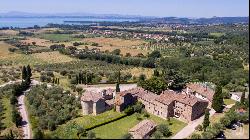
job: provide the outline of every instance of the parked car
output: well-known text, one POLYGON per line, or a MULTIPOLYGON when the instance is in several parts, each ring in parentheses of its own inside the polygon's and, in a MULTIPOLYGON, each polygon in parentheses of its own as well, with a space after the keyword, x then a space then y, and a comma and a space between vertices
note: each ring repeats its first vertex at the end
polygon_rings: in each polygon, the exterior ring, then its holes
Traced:
POLYGON ((223 131, 222 131, 215 137, 218 139, 226 139, 226 138, 223 131))

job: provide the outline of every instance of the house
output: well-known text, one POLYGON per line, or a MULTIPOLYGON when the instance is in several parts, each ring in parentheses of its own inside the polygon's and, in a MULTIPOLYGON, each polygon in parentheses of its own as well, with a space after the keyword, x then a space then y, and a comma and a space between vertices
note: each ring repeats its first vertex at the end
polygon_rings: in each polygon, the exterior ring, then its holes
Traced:
MULTIPOLYGON (((243 93, 241 92, 229 92, 230 96, 231 94, 231 99, 237 101, 241 102, 240 101, 241 97, 243 93)), ((246 99, 249 93, 247 91, 245 94, 245 97, 246 99)))
POLYGON ((156 124, 156 123, 151 120, 144 120, 142 121, 138 124, 129 130, 129 133, 132 135, 133 139, 148 139, 151 134, 155 131, 157 125, 156 124))
POLYGON ((88 115, 91 114, 96 115, 101 113, 107 110, 109 110, 113 107, 114 103, 113 97, 114 91, 115 90, 109 89, 108 90, 104 90, 100 92, 93 92, 89 91, 85 92, 83 96, 81 98, 81 102, 83 113, 84 115, 88 115))
POLYGON ((206 100, 210 102, 212 102, 214 93, 215 93, 213 89, 212 89, 206 85, 201 83, 190 83, 186 85, 186 89, 185 89, 182 91, 184 95, 185 94, 190 94, 196 96, 198 98, 203 99, 201 100, 206 100))
POLYGON ((140 101, 144 105, 146 110, 150 113, 165 119, 169 117, 176 117, 181 118, 187 121, 191 121, 196 119, 202 115, 205 111, 208 105, 208 101, 202 100, 190 94, 183 94, 175 93, 177 92, 171 90, 167 90, 158 95, 149 91, 145 90, 141 88, 135 88, 130 90, 119 93, 118 92, 115 101, 116 111, 120 112, 124 110, 127 106, 134 104, 136 101, 140 101))

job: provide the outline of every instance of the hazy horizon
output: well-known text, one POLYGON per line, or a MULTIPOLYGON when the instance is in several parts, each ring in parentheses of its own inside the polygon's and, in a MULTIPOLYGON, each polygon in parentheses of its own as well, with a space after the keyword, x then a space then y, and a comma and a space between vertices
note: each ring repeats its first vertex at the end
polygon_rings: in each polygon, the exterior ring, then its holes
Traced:
POLYGON ((136 0, 119 0, 121 1, 113 0, 94 0, 90 1, 82 0, 74 0, 74 2, 65 0, 45 0, 41 1, 25 0, 20 1, 18 0, 2 0, 0 7, 0 13, 17 12, 31 13, 38 14, 59 14, 74 13, 97 14, 106 14, 133 15, 144 16, 167 17, 184 17, 199 18, 203 17, 207 18, 215 16, 218 17, 248 17, 249 5, 248 7, 249 0, 204 0, 200 1, 196 0, 136 0))

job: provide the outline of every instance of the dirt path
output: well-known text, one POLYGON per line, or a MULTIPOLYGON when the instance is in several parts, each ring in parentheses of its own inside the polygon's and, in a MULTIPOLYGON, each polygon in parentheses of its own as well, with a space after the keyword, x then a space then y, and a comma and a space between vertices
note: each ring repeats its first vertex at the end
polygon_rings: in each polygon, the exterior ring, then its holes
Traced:
POLYGON ((18 97, 18 110, 20 113, 22 117, 22 121, 23 137, 25 139, 31 139, 31 131, 30 127, 29 123, 30 125, 28 118, 28 114, 25 106, 24 99, 25 95, 23 93, 22 95, 18 97))
POLYGON ((28 118, 28 114, 25 104, 24 97, 25 99, 25 94, 31 90, 29 89, 33 86, 38 85, 36 84, 40 84, 40 82, 33 80, 32 79, 31 86, 30 88, 23 92, 23 94, 18 97, 18 111, 19 111, 22 118, 22 123, 23 135, 23 139, 30 139, 32 138, 32 134, 29 121, 28 118))

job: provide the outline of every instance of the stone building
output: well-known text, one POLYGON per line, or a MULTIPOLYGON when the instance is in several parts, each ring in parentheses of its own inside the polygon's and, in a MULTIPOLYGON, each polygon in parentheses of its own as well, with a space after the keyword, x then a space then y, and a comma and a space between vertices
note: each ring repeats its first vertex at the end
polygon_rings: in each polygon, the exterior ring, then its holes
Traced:
POLYGON ((191 121, 196 119, 202 115, 205 111, 208 105, 208 101, 202 100, 192 95, 180 94, 176 93, 176 92, 171 90, 167 90, 163 92, 159 95, 157 95, 149 91, 145 90, 141 88, 136 88, 130 90, 119 93, 117 95, 115 100, 116 110, 120 112, 124 110, 127 106, 132 104, 138 101, 142 102, 142 104, 144 104, 146 110, 150 113, 165 119, 169 117, 176 117, 181 118, 187 121, 191 121))
POLYGON ((200 83, 190 83, 186 85, 186 89, 183 90, 183 93, 186 94, 190 94, 196 96, 198 98, 203 99, 201 100, 206 100, 210 102, 212 102, 214 93, 215 93, 213 89, 209 88, 207 85, 200 83))
POLYGON ((157 125, 156 124, 156 123, 151 120, 144 120, 142 121, 138 124, 129 130, 129 133, 132 135, 133 139, 148 139, 151 134, 155 131, 157 125))
POLYGON ((101 113, 112 108, 114 103, 113 97, 114 91, 114 90, 108 89, 109 90, 104 90, 100 92, 94 92, 88 91, 84 93, 84 94, 81 98, 81 103, 84 116, 85 115, 87 115, 91 114, 96 115, 101 113))

